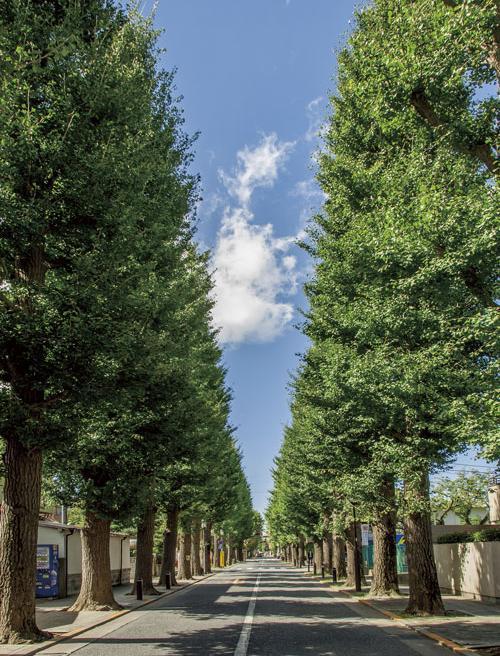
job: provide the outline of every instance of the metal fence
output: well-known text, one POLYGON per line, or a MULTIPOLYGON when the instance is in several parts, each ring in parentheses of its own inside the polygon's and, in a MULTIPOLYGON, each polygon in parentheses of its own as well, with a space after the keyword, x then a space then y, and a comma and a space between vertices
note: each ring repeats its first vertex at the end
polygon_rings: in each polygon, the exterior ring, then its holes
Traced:
MULTIPOLYGON (((402 574, 408 572, 408 568, 406 554, 406 545, 401 543, 396 545, 397 554, 397 572, 402 574)), ((364 568, 368 570, 373 568, 374 559, 373 552, 374 551, 373 542, 368 545, 362 545, 362 555, 364 568)))

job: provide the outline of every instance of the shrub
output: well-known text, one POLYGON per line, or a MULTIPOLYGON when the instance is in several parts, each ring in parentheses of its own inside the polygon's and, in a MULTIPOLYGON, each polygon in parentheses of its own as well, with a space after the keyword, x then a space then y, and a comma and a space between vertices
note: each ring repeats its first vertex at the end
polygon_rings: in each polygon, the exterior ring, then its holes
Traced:
POLYGON ((500 541, 500 528, 488 528, 468 533, 464 532, 456 533, 452 533, 440 536, 437 540, 437 543, 442 544, 456 543, 477 542, 500 541))

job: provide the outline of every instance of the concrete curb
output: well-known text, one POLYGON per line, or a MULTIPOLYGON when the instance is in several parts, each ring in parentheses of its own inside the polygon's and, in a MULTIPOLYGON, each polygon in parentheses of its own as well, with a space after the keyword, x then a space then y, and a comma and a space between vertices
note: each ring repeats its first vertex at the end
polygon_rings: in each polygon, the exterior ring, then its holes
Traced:
MULTIPOLYGON (((380 608, 364 599, 357 599, 358 603, 365 605, 375 610, 381 614, 402 625, 411 630, 432 640, 456 653, 465 654, 477 654, 477 652, 471 650, 435 632, 420 628, 417 626, 405 621, 405 619, 395 613, 380 608)), ((343 593, 353 599, 357 598, 344 591, 343 593)))
POLYGON ((427 638, 436 642, 441 646, 445 647, 456 653, 461 654, 477 655, 477 652, 472 650, 444 637, 439 634, 429 630, 420 628, 408 622, 400 616, 390 611, 379 608, 368 600, 364 599, 360 599, 350 594, 347 590, 335 589, 331 583, 325 579, 319 579, 305 571, 302 575, 306 576, 309 574, 309 578, 321 584, 326 585, 337 593, 343 594, 349 598, 357 601, 357 602, 367 606, 394 621, 396 621, 401 625, 427 638))
POLYGON ((199 579, 186 584, 176 589, 172 589, 143 602, 137 606, 119 611, 104 619, 66 633, 58 635, 57 638, 41 642, 33 645, 33 649, 26 652, 19 652, 5 653, 0 656, 32 656, 41 652, 46 649, 66 640, 73 638, 86 632, 104 625, 114 620, 158 601, 163 598, 180 592, 192 586, 202 582, 220 572, 212 572, 199 579))

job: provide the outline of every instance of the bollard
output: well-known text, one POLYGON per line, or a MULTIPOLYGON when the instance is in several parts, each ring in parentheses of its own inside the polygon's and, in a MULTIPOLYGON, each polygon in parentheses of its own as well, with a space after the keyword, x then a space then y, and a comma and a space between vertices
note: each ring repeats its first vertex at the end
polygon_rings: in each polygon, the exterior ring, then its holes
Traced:
POLYGON ((308 569, 308 574, 310 571, 310 562, 308 559, 307 565, 308 569))
POLYGON ((333 567, 332 570, 332 583, 337 583, 337 571, 335 567, 333 567))
POLYGON ((315 561, 313 564, 313 575, 316 576, 317 574, 317 566, 315 561))
POLYGON ((325 577, 325 569, 324 565, 322 565, 321 570, 321 578, 324 579, 325 577))
POLYGON ((171 574, 172 573, 168 572, 165 575, 165 586, 167 590, 170 590, 171 588, 171 574))
POLYGON ((143 580, 141 579, 137 579, 136 584, 136 596, 137 600, 143 600, 143 580))

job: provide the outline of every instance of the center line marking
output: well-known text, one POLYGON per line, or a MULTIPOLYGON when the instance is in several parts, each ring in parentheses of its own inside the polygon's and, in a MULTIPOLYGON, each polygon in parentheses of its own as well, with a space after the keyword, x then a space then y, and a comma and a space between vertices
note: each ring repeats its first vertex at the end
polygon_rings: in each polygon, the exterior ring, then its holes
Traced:
POLYGON ((252 595, 250 599, 247 612, 243 624, 238 643, 233 656, 245 656, 247 655, 250 636, 251 633, 253 620, 258 592, 260 582, 261 574, 259 574, 252 592, 252 595))

